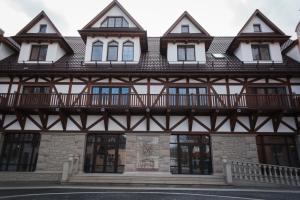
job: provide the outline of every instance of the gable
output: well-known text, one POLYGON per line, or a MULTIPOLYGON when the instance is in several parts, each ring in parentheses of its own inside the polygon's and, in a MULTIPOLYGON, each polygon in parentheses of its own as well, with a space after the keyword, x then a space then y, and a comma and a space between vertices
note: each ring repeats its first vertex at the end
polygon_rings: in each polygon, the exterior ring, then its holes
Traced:
POLYGON ((254 30, 253 25, 255 24, 259 24, 261 28, 261 32, 266 33, 274 33, 274 32, 269 25, 266 24, 260 17, 256 16, 252 18, 246 25, 241 32, 242 33, 254 33, 254 30))
POLYGON ((39 33, 40 27, 40 25, 44 25, 43 24, 47 25, 46 33, 57 33, 57 32, 53 26, 49 21, 49 20, 44 17, 45 18, 43 18, 35 24, 26 32, 29 33, 39 33))
POLYGON ((91 25, 91 27, 96 28, 102 27, 101 26, 102 22, 108 17, 124 17, 129 24, 129 28, 137 28, 137 27, 131 19, 116 5, 113 7, 108 11, 97 21, 95 23, 91 25))
POLYGON ((193 24, 187 17, 183 17, 185 18, 181 19, 181 21, 179 21, 177 25, 171 30, 171 33, 181 33, 181 26, 184 25, 189 25, 189 32, 192 33, 202 33, 200 29, 193 24))

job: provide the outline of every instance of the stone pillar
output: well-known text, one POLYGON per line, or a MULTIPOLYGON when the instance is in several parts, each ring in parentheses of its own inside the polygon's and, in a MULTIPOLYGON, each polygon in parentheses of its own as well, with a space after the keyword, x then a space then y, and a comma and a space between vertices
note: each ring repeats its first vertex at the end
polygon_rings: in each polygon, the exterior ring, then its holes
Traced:
POLYGON ((127 135, 126 148, 126 159, 125 172, 135 172, 139 171, 150 172, 165 172, 170 173, 170 135, 166 133, 160 134, 152 134, 154 133, 148 134, 130 133, 127 135))
POLYGON ((70 154, 79 155, 80 162, 79 163, 79 171, 83 171, 84 156, 85 150, 86 137, 86 133, 41 133, 41 140, 39 150, 39 154, 37 164, 37 171, 50 171, 61 172, 63 168, 63 163, 68 160, 70 154))
POLYGON ((213 170, 214 174, 219 174, 223 172, 223 168, 222 159, 227 159, 228 161, 232 160, 248 162, 258 162, 258 155, 255 135, 245 134, 211 134, 211 144, 213 164, 213 170))

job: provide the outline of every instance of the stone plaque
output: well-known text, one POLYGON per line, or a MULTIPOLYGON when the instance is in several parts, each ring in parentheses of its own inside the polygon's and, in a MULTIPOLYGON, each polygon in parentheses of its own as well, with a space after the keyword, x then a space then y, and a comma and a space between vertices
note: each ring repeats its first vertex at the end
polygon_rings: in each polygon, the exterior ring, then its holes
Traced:
POLYGON ((138 170, 149 171, 154 171, 159 169, 159 137, 151 136, 138 136, 137 139, 137 168, 138 170))

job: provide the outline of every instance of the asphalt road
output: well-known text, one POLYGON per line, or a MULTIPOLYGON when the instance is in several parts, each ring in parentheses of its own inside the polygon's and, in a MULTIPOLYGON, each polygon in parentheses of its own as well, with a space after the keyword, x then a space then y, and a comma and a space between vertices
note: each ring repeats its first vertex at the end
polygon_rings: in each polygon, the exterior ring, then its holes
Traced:
POLYGON ((86 186, 82 187, 78 186, 61 186, 57 187, 35 187, 31 188, 17 187, 18 188, 10 187, 8 188, 0 187, 0 199, 23 200, 105 200, 103 199, 112 200, 197 200, 233 200, 259 200, 263 199, 282 200, 300 200, 300 189, 297 188, 285 190, 278 188, 271 189, 269 188, 264 189, 260 188, 253 189, 247 188, 233 188, 235 187, 227 188, 184 188, 152 188, 116 187, 112 188, 104 187, 93 187, 86 186))

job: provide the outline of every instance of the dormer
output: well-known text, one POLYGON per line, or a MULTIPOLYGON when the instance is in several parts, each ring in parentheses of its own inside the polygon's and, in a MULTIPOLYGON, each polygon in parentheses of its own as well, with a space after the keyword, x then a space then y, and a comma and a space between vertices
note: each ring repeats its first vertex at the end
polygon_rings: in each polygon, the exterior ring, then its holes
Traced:
POLYGON ((187 64, 206 63, 206 53, 211 43, 213 38, 209 34, 186 10, 175 22, 167 31, 161 38, 161 54, 167 56, 167 59, 170 64, 177 64, 183 62, 187 64))
POLYGON ((19 52, 19 45, 15 43, 12 39, 8 37, 4 37, 4 32, 1 28, 0 31, 0 61, 18 52, 19 52))
POLYGON ((283 50, 283 54, 287 54, 286 55, 300 63, 300 22, 299 22, 296 28, 297 38, 297 39, 292 42, 288 47, 283 50))
POLYGON ((283 61, 281 50, 280 46, 290 38, 286 35, 272 22, 262 13, 257 9, 248 20, 234 39, 230 45, 227 51, 228 53, 233 54, 245 63, 273 63, 282 63, 283 61))
POLYGON ((73 53, 73 51, 69 45, 44 11, 42 11, 18 33, 13 38, 21 45, 19 54, 18 63, 40 63, 45 64, 55 62, 65 55, 73 53))
POLYGON ((138 63, 142 52, 146 52, 148 50, 147 41, 147 33, 139 24, 125 9, 118 1, 114 0, 83 28, 79 32, 86 45, 85 58, 85 63, 89 64, 100 63, 113 63, 111 64, 120 63, 124 63, 133 64, 138 63))

